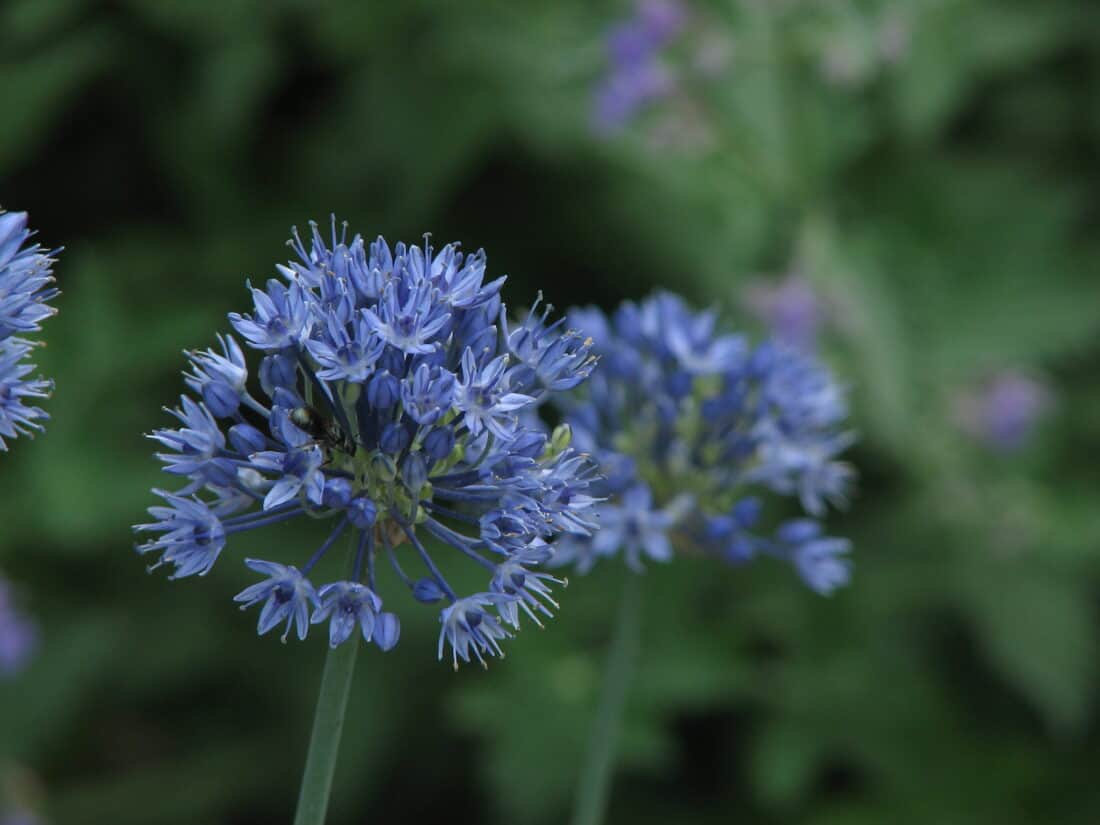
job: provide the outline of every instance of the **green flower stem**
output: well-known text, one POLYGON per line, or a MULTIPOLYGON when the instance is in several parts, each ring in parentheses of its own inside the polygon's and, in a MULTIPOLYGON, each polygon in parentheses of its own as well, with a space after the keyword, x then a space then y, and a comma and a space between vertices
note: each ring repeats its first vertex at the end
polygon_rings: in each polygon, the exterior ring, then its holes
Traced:
POLYGON ((327 810, 357 654, 361 644, 356 634, 350 640, 328 651, 323 673, 310 744, 302 781, 294 825, 323 825, 327 810))
POLYGON ((628 572, 608 658, 599 710, 596 718, 579 782, 572 825, 600 825, 605 814, 613 772, 619 734, 621 728, 629 685, 632 679, 640 649, 640 575, 628 572))

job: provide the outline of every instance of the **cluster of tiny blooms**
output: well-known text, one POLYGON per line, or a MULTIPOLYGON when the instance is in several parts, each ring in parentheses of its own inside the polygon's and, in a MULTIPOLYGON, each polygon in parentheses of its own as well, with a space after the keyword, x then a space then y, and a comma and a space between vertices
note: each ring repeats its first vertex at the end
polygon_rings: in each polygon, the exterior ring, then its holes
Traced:
POLYGON ((41 422, 49 417, 29 400, 48 397, 53 386, 51 381, 30 377, 36 368, 28 359, 36 344, 22 336, 40 331, 40 323, 57 311, 46 303, 57 295, 51 272, 53 257, 38 245, 25 245, 32 233, 27 229, 27 214, 0 211, 0 450, 8 450, 5 440, 43 430, 41 422))
POLYGON ((595 129, 602 133, 614 132, 623 128, 646 106, 671 94, 675 87, 674 77, 662 59, 662 53, 683 29, 688 14, 677 0, 639 0, 633 17, 619 23, 609 32, 606 42, 609 70, 595 91, 593 119, 595 129))
POLYGON ((848 582, 848 540, 826 536, 819 521, 830 503, 842 503, 853 472, 837 458, 853 439, 842 427, 847 414, 844 393, 829 374, 805 354, 773 342, 751 347, 741 336, 718 333, 714 312, 695 313, 677 297, 663 292, 637 304, 626 302, 609 318, 595 308, 571 312, 569 322, 595 337, 602 365, 584 389, 568 395, 560 410, 573 431, 575 445, 596 457, 604 478, 596 492, 607 500, 599 505, 600 532, 558 542, 555 564, 576 564, 583 572, 600 558, 622 553, 630 567, 640 569, 644 560, 666 562, 677 552, 710 554, 739 565, 762 554, 789 561, 812 590, 825 594, 848 582), (767 517, 783 497, 793 498, 804 512, 786 520, 767 517))
POLYGON ((551 555, 554 536, 593 530, 595 502, 587 490, 596 476, 593 462, 572 450, 567 427, 548 433, 532 411, 551 396, 574 388, 588 377, 595 363, 591 343, 534 308, 520 324, 509 325, 499 293, 505 278, 485 282, 486 254, 465 255, 453 244, 434 254, 432 248, 351 238, 333 222, 330 241, 313 228, 309 249, 295 230, 290 245, 298 260, 277 268, 281 277, 252 290, 253 312, 228 315, 233 329, 261 358, 253 388, 243 348, 232 335, 220 336, 218 349, 191 353, 186 382, 191 391, 172 412, 180 426, 153 432, 166 473, 186 481, 181 490, 156 492, 164 502, 148 510, 154 520, 134 529, 155 536, 136 549, 173 568, 172 578, 207 574, 233 534, 295 519, 312 519, 328 525, 314 552, 300 567, 259 559, 244 560, 262 579, 236 596, 244 608, 259 605, 259 634, 280 626, 304 639, 310 624, 328 623, 330 644, 335 647, 358 633, 387 651, 399 640, 399 617, 384 610, 375 572, 380 557, 419 603, 441 603, 438 656, 449 646, 454 664, 501 654, 500 642, 519 627, 521 613, 537 623, 555 607, 550 587, 563 582, 538 568, 551 555), (483 567, 488 580, 485 591, 459 596, 424 542, 430 536, 455 560, 483 567), (342 579, 319 582, 316 566, 344 536, 350 538, 342 579))
POLYGON ((12 676, 23 668, 37 646, 37 628, 33 621, 21 612, 15 602, 11 586, 4 578, 0 576, 0 678, 12 676))

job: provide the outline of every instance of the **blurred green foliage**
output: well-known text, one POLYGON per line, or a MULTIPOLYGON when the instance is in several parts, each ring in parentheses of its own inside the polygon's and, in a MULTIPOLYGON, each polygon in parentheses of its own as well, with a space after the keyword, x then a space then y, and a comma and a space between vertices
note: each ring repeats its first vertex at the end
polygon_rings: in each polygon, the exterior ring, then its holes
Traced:
MULTIPOLYGON (((763 564, 735 571, 688 558, 646 575, 643 649, 609 818, 614 822, 1013 823, 1100 821, 1097 654, 1100 650, 1100 371, 1100 167, 1100 42, 1088 0, 698 1, 695 20, 727 55, 721 73, 690 88, 690 124, 652 112, 621 136, 601 141, 589 131, 590 88, 604 69, 603 32, 630 7, 568 0, 374 3, 290 0, 9 0, 0 6, 0 198, 7 209, 27 209, 43 243, 66 246, 57 268, 61 314, 48 324, 41 366, 57 383, 48 435, 0 457, 0 565, 43 626, 43 649, 27 673, 0 685, 0 785, 58 825, 288 822, 324 652, 321 638, 283 648, 230 603, 248 575, 230 560, 208 579, 173 584, 145 575, 129 534, 160 479, 143 434, 167 421, 160 408, 180 392, 181 348, 207 345, 244 300, 243 277, 267 278, 291 224, 335 213, 363 233, 414 240, 424 231, 488 250, 492 272, 511 273, 510 302, 601 303, 670 286, 748 326, 738 296, 755 273, 799 270, 836 309, 824 354, 851 385, 861 442, 853 454, 863 481, 853 507, 830 526, 855 541, 855 583, 829 601, 811 596, 787 572, 763 564), (970 441, 951 415, 958 394, 1005 366, 1045 375, 1058 402, 1026 451, 1001 457, 970 441), (870 37, 884 19, 901 26, 897 59, 880 60, 870 37), (669 127, 690 127, 688 141, 667 141, 669 127)), ((560 822, 568 809, 624 571, 607 566, 572 584, 546 633, 525 632, 487 674, 434 662, 435 614, 412 609, 398 650, 361 658, 333 807, 333 822, 560 822)), ((290 550, 316 543, 309 529, 277 534, 290 550)), ((233 554, 272 535, 245 536, 233 554)))

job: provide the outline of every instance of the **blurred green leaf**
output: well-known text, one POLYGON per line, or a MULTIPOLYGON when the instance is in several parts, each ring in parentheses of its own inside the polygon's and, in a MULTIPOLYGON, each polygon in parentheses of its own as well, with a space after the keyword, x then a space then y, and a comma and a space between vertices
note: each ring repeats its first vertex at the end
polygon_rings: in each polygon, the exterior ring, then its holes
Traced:
POLYGON ((103 28, 92 28, 72 33, 20 62, 0 62, 0 97, 10 115, 5 120, 5 128, 0 131, 0 169, 9 170, 26 160, 57 117, 63 117, 67 106, 72 104, 80 88, 96 77, 113 58, 112 50, 117 45, 110 31, 103 28))
POLYGON ((991 665, 1041 713, 1055 732, 1064 735, 1078 731, 1092 712, 1096 683, 1095 656, 1100 644, 1094 600, 1090 592, 1052 574, 1033 563, 1026 566, 991 563, 973 571, 963 580, 965 607, 991 665))

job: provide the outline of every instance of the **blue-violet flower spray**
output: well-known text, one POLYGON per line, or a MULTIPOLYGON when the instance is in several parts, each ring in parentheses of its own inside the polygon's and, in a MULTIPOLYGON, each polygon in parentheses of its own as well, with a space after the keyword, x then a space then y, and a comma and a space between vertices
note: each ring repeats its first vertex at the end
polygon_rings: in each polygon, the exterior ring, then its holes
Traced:
POLYGON ((419 601, 440 605, 439 658, 486 663, 525 616, 538 623, 556 607, 549 588, 564 582, 541 569, 559 533, 588 534, 595 528, 594 464, 570 447, 567 427, 547 434, 530 414, 537 405, 584 382, 595 364, 590 341, 533 313, 519 326, 510 327, 499 295, 505 278, 485 282, 486 254, 464 255, 454 243, 440 249, 351 238, 334 223, 326 240, 314 225, 309 245, 295 231, 289 245, 298 259, 277 267, 280 277, 251 289, 252 311, 228 316, 238 336, 220 335, 217 349, 189 353, 188 389, 173 414, 179 425, 154 432, 166 474, 183 482, 178 490, 156 490, 163 503, 148 509, 153 520, 134 529, 152 536, 137 548, 177 578, 208 573, 234 534, 297 519, 312 519, 325 525, 313 553, 296 566, 258 558, 243 562, 261 578, 235 597, 245 607, 259 607, 258 633, 280 627, 304 640, 311 624, 327 624, 331 647, 360 635, 386 651, 398 643, 399 617, 383 607, 382 565, 419 601), (429 537, 463 562, 483 568, 487 584, 481 592, 457 593, 429 548, 429 537), (321 574, 321 561, 339 545, 350 546, 343 578, 321 574), (258 371, 248 367, 246 349, 259 355, 258 371))

